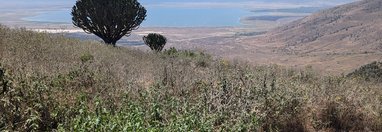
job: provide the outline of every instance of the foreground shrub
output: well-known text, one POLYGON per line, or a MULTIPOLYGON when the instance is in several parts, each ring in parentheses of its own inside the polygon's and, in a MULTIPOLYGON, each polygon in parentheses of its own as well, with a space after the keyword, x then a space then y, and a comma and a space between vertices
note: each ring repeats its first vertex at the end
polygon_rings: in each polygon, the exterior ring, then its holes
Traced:
POLYGON ((37 76, 28 76, 24 75, 18 76, 14 76, 8 71, 0 67, 1 74, 0 77, 0 82, 2 91, 0 94, 0 129, 4 130, 21 131, 50 131, 58 126, 57 113, 53 113, 53 109, 59 107, 56 105, 52 96, 50 96, 51 91, 46 84, 44 78, 37 76), (20 82, 18 80, 24 80, 20 82))
POLYGON ((348 102, 325 102, 321 108, 316 114, 314 118, 315 119, 314 124, 316 129, 321 130, 328 130, 333 129, 331 130, 350 131, 363 131, 365 127, 368 124, 363 124, 366 122, 362 114, 362 113, 357 111, 357 107, 352 105, 348 102))

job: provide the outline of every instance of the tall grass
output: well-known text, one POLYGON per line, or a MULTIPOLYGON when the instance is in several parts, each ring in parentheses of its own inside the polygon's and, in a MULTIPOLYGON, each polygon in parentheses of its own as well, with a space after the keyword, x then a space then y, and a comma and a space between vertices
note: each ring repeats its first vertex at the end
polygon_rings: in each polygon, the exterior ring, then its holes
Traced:
POLYGON ((239 62, 235 63, 219 59, 214 59, 208 55, 200 52, 169 50, 162 53, 154 53, 125 48, 117 48, 106 46, 97 42, 82 41, 41 33, 36 33, 20 29, 9 29, 5 27, 0 27, 0 69, 5 73, 0 75, 0 130, 23 131, 50 131, 54 130, 63 131, 382 131, 382 98, 381 85, 376 82, 371 82, 340 76, 322 76, 313 72, 309 69, 295 70, 277 66, 253 66, 239 62))

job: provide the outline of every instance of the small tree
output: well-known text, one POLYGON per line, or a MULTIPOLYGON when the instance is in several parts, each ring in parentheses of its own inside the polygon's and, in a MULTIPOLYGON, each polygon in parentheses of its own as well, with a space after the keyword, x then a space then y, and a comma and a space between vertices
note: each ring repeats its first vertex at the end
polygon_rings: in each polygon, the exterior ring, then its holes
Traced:
POLYGON ((77 0, 76 4, 72 7, 72 20, 74 25, 78 27, 83 29, 87 33, 94 34, 102 39, 107 44, 115 46, 117 41, 121 39, 124 35, 129 36, 132 30, 138 29, 139 25, 145 20, 146 14, 146 9, 136 0, 77 0))
POLYGON ((149 35, 143 37, 143 39, 146 45, 150 47, 151 49, 152 50, 158 52, 162 51, 164 47, 167 42, 167 38, 162 35, 154 33, 152 33, 148 34, 149 35))

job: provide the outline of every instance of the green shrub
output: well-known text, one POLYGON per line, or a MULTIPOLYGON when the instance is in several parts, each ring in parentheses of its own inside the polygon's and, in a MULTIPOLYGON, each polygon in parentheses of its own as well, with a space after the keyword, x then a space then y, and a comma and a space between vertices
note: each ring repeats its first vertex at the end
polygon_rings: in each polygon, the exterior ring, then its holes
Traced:
POLYGON ((1 89, 3 90, 0 97, 0 129, 3 130, 20 131, 24 130, 29 131, 50 131, 57 127, 58 122, 56 116, 52 111, 53 108, 54 110, 57 106, 54 101, 53 96, 50 95, 51 91, 45 82, 44 77, 38 76, 27 76, 23 75, 19 76, 16 76, 9 72, 1 68, 4 74, 0 77, 1 83, 1 89))
POLYGON ((162 51, 164 47, 167 42, 167 38, 162 35, 154 33, 152 33, 148 34, 149 35, 143 37, 143 42, 144 40, 145 44, 151 48, 151 50, 158 52, 162 51))
POLYGON ((361 67, 353 72, 349 74, 348 73, 348 77, 359 77, 365 79, 367 81, 369 81, 382 82, 382 62, 372 62, 372 63, 365 65, 361 67))
POLYGON ((167 50, 166 49, 164 53, 168 55, 172 55, 177 53, 178 52, 176 48, 175 47, 171 47, 171 48, 167 50))
POLYGON ((94 60, 94 56, 89 53, 85 53, 87 54, 83 54, 80 58, 82 63, 84 63, 94 60))

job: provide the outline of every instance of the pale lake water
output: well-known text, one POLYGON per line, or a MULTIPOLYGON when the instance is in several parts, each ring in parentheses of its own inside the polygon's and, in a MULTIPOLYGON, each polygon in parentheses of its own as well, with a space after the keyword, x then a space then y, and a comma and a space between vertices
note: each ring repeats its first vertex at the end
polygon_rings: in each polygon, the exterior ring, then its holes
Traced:
MULTIPOLYGON (((251 10, 247 9, 229 8, 175 8, 153 7, 147 9, 147 15, 146 19, 142 24, 142 26, 147 27, 226 27, 239 26, 243 25, 242 21, 243 19, 250 20, 255 20, 276 21, 283 18, 291 17, 295 17, 294 12, 295 14, 302 13, 311 13, 319 10, 323 8, 311 7, 284 9, 277 10, 271 9, 251 10), (290 13, 292 15, 275 15, 275 12, 279 12, 284 11, 280 13, 290 13)), ((22 20, 33 22, 64 23, 71 23, 70 9, 62 9, 60 10, 48 11, 40 12, 38 15, 27 17, 22 18, 22 20)))
MULTIPOLYGON (((238 9, 219 9, 197 8, 163 8, 157 7, 155 8, 147 8, 147 15, 146 19, 142 24, 142 26, 147 27, 191 27, 195 26, 200 27, 209 27, 214 26, 218 27, 225 26, 237 26, 241 25, 240 21, 242 16, 250 16, 256 14, 248 10, 238 9)), ((39 15, 29 17, 21 18, 26 21, 39 22, 64 23, 71 23, 71 19, 70 10, 63 9, 61 10, 41 12, 39 15)))
MULTIPOLYGON (((318 10, 324 7, 331 7, 326 0, 163 0, 159 1, 147 0, 140 0, 148 11, 146 19, 141 25, 145 27, 212 27, 235 26, 240 26, 242 19, 251 20, 269 20, 274 21, 288 16, 275 15, 275 12, 294 13, 310 13, 318 10), (258 11, 253 11, 255 7, 258 11), (319 2, 321 5, 314 4, 319 2)), ((7 21, 14 17, 22 17, 17 19, 25 22, 42 23, 59 23, 70 24, 71 20, 70 11, 76 0, 0 0, 0 10, 3 14, 0 14, 0 23, 7 21), (19 14, 31 14, 24 16, 19 16, 19 14)), ((331 3, 342 3, 354 0, 332 0, 331 3)))
MULTIPOLYGON (((139 0, 148 11, 146 19, 141 25, 143 27, 234 27, 243 26, 254 21, 277 21, 284 18, 291 17, 301 17, 301 14, 308 15, 321 9, 348 2, 354 0, 332 0, 328 3, 333 3, 335 4, 322 4, 328 2, 328 0, 162 0, 158 1, 154 0, 139 0)), ((60 25, 71 25, 71 9, 76 0, 0 0, 0 23, 12 26, 32 28, 37 27, 44 28, 38 25, 60 25)), ((69 33, 65 36, 76 38, 90 40, 101 40, 95 36, 82 33, 69 33)), ((117 43, 120 45, 143 45, 142 41, 128 39, 124 38, 117 43)))

